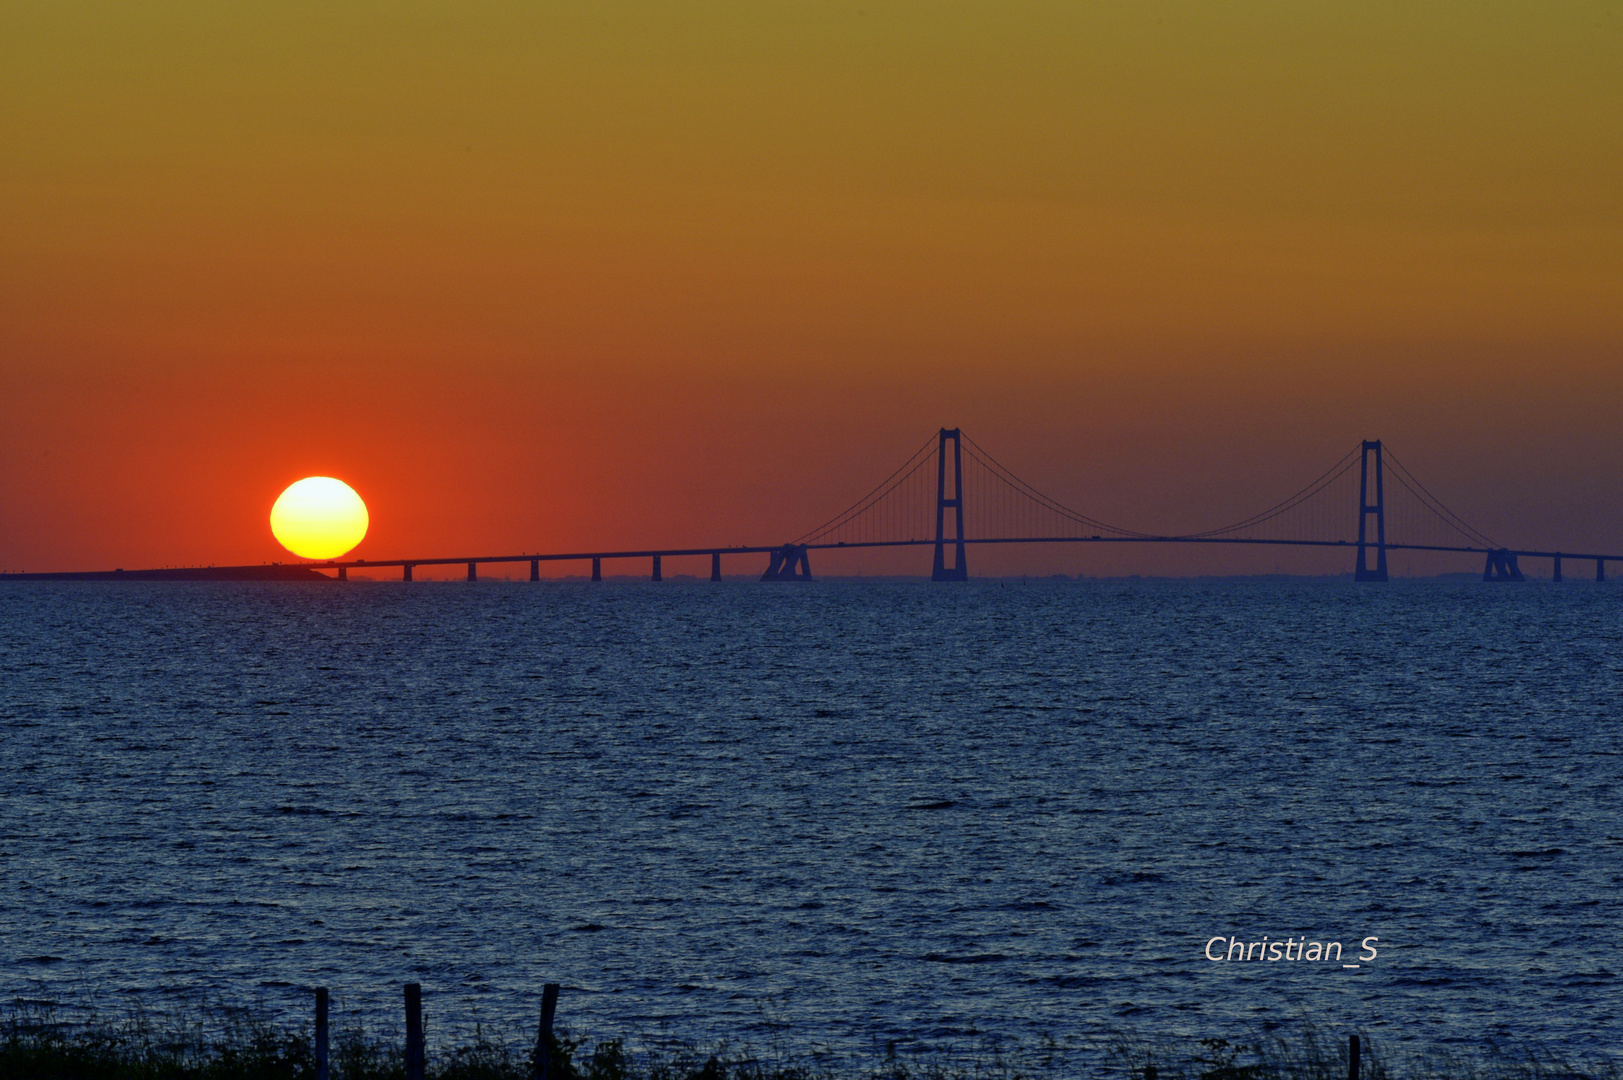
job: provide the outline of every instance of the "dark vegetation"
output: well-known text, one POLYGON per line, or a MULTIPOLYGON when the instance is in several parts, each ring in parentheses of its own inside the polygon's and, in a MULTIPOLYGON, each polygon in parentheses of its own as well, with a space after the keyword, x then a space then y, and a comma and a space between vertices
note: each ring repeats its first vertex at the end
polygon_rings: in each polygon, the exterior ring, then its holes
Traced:
MULTIPOLYGON (((653 1041, 650 1049, 632 1049, 621 1039, 589 1040, 562 1031, 554 1044, 548 1080, 1038 1080, 1076 1076, 1116 1080, 1347 1080, 1346 1037, 1330 1037, 1307 1027, 1236 1042, 1218 1038, 1173 1042, 1120 1037, 1089 1052, 1048 1043, 1031 1048, 991 1042, 903 1054, 882 1048, 864 1062, 831 1061, 821 1056, 653 1041)), ((50 1007, 17 1003, 0 1019, 0 1080, 314 1080, 316 1065, 310 1030, 281 1026, 245 1010, 216 1010, 188 1022, 138 1014, 114 1022, 90 1016, 64 1020, 50 1007)), ((1571 1063, 1524 1046, 1511 1051, 1489 1045, 1472 1056, 1437 1054, 1389 1063, 1365 1037, 1360 1080, 1623 1080, 1615 1062, 1571 1063)), ((427 1066, 428 1080, 531 1080, 534 1048, 498 1039, 477 1028, 457 1045, 430 1045, 427 1066)), ((405 1080, 404 1048, 398 1041, 353 1028, 336 1030, 331 1041, 331 1080, 405 1080)))

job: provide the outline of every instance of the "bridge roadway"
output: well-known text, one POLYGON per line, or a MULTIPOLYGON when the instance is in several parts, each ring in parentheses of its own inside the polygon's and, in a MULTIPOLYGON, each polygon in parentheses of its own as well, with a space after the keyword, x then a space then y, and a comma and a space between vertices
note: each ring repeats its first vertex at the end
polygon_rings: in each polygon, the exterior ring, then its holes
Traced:
MULTIPOLYGON (((370 559, 332 560, 282 564, 129 570, 0 574, 1 580, 312 580, 318 571, 335 571, 342 580, 350 569, 401 568, 403 579, 410 581, 416 566, 466 565, 468 580, 477 580, 478 565, 531 563, 530 580, 540 580, 539 565, 543 562, 591 562, 593 581, 600 580, 604 560, 650 559, 653 581, 663 580, 663 558, 711 556, 711 581, 721 581, 721 556, 769 555, 773 566, 785 568, 780 581, 801 577, 792 571, 793 556, 811 551, 935 546, 933 538, 887 541, 835 542, 786 545, 672 548, 374 560, 370 559)), ((1213 544, 1357 549, 1357 541, 1158 536, 1091 536, 964 539, 963 545, 1087 543, 1213 544)), ((1552 559, 1555 580, 1560 580, 1563 560, 1595 561, 1597 581, 1604 581, 1606 562, 1623 563, 1623 555, 1521 549, 1386 543, 1386 551, 1418 551, 1485 555, 1491 572, 1497 558, 1499 570, 1491 575, 1497 579, 1519 579, 1516 560, 1523 557, 1552 559)), ((956 546, 956 541, 948 539, 943 545, 956 546)))
MULTIPOLYGON (((644 558, 652 560, 651 580, 662 580, 662 558, 710 556, 712 560, 711 581, 721 581, 720 563, 721 555, 781 554, 791 546, 803 551, 936 546, 934 538, 887 541, 835 542, 794 545, 710 547, 413 559, 329 561, 300 564, 318 570, 338 570, 343 578, 349 569, 402 568, 404 580, 411 580, 412 567, 438 565, 467 565, 469 580, 476 580, 478 564, 531 563, 531 580, 539 580, 540 562, 592 562, 594 580, 601 580, 602 561, 644 558)), ((1356 541, 1159 536, 1151 537, 1094 536, 964 539, 963 545, 1058 543, 1157 543, 1313 547, 1356 549, 1356 541)), ((1623 562, 1623 555, 1564 552, 1529 549, 1498 549, 1476 546, 1456 546, 1386 543, 1386 551, 1420 551, 1508 557, 1513 561, 1522 557, 1551 558, 1558 581, 1563 560, 1595 561, 1597 580, 1605 580, 1605 562, 1623 562)), ((955 545, 957 541, 948 539, 945 545, 955 545)))

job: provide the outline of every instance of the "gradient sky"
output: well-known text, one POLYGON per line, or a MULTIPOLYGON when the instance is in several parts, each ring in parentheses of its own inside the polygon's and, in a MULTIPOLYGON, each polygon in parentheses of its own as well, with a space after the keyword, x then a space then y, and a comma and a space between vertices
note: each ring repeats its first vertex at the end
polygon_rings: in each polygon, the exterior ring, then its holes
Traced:
MULTIPOLYGON (((772 543, 798 535, 867 490, 937 427, 960 425, 1033 483, 1101 518, 1144 528, 1207 528, 1272 504, 1365 438, 1384 438, 1461 515, 1514 544, 1623 549, 1623 7, 1616 3, 699 3, 1 3, 0 15, 0 571, 282 560, 266 517, 283 486, 310 473, 343 477, 367 498, 374 526, 358 554, 378 558, 653 544, 772 543)), ((974 568, 1080 573, 1238 571, 1306 566, 1276 553, 1046 551, 990 555, 974 568)))

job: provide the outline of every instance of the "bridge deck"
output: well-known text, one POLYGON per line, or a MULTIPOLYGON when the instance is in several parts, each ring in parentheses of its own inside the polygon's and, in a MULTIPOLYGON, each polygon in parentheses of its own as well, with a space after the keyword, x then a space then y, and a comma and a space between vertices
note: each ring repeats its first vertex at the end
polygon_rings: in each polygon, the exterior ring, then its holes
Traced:
MULTIPOLYGON (((316 580, 320 571, 452 565, 477 565, 558 562, 586 562, 630 559, 765 554, 782 550, 783 545, 747 545, 723 547, 657 548, 420 558, 331 560, 289 564, 132 570, 0 574, 0 580, 316 580)), ((1355 549, 1358 542, 1349 540, 1262 539, 1211 537, 1143 536, 1120 537, 1098 535, 1074 536, 964 539, 964 545, 990 545, 1071 543, 1196 544, 1309 547, 1355 549)), ((1623 555, 1530 549, 1497 549, 1484 547, 1387 543, 1386 551, 1415 551, 1595 561, 1598 567, 1607 562, 1623 562, 1623 555)), ((809 550, 845 550, 935 546, 935 539, 814 543, 801 546, 809 550)))

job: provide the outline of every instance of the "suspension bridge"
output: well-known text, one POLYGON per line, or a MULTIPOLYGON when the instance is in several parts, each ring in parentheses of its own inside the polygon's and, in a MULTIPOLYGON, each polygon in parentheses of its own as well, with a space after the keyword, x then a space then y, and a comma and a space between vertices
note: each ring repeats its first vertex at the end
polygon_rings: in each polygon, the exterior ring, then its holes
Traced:
POLYGON ((931 578, 939 583, 969 579, 968 549, 976 546, 1018 544, 1192 544, 1340 548, 1349 552, 1356 581, 1388 581, 1388 555, 1396 551, 1451 553, 1482 556, 1484 581, 1525 581, 1522 559, 1550 559, 1553 580, 1562 581, 1565 564, 1593 565, 1595 581, 1606 581, 1606 562, 1623 562, 1623 555, 1514 548, 1495 541, 1448 509, 1381 441, 1362 441, 1302 489, 1264 510, 1224 526, 1179 534, 1152 533, 1109 523, 1056 500, 1027 483, 959 429, 942 429, 933 435, 879 485, 838 514, 793 541, 774 545, 590 551, 378 560, 333 560, 291 565, 0 575, 4 578, 155 579, 252 579, 327 576, 347 579, 350 569, 399 568, 404 580, 412 581, 414 568, 465 564, 467 581, 478 580, 480 565, 529 563, 530 581, 540 581, 541 563, 590 563, 592 581, 601 581, 604 562, 649 559, 652 581, 662 581, 664 558, 710 556, 710 580, 722 581, 722 559, 766 556, 765 581, 811 581, 811 556, 816 551, 932 547, 931 578))
POLYGON ((1346 548, 1352 556, 1356 581, 1388 581, 1388 552, 1411 551, 1483 555, 1485 581, 1523 581, 1522 558, 1549 558, 1554 581, 1563 581, 1563 562, 1593 563, 1596 581, 1606 580, 1606 562, 1620 560, 1618 555, 1513 548, 1497 542, 1450 511, 1380 440, 1361 442, 1303 488, 1265 510, 1223 526, 1179 534, 1152 533, 1112 524, 1057 501, 1027 483, 959 429, 942 429, 882 484, 838 516, 780 550, 766 576, 809 576, 809 551, 829 547, 934 546, 932 578, 940 582, 967 579, 966 550, 973 545, 1062 543, 1209 544, 1346 548), (933 536, 920 540, 896 538, 933 512, 933 536))

